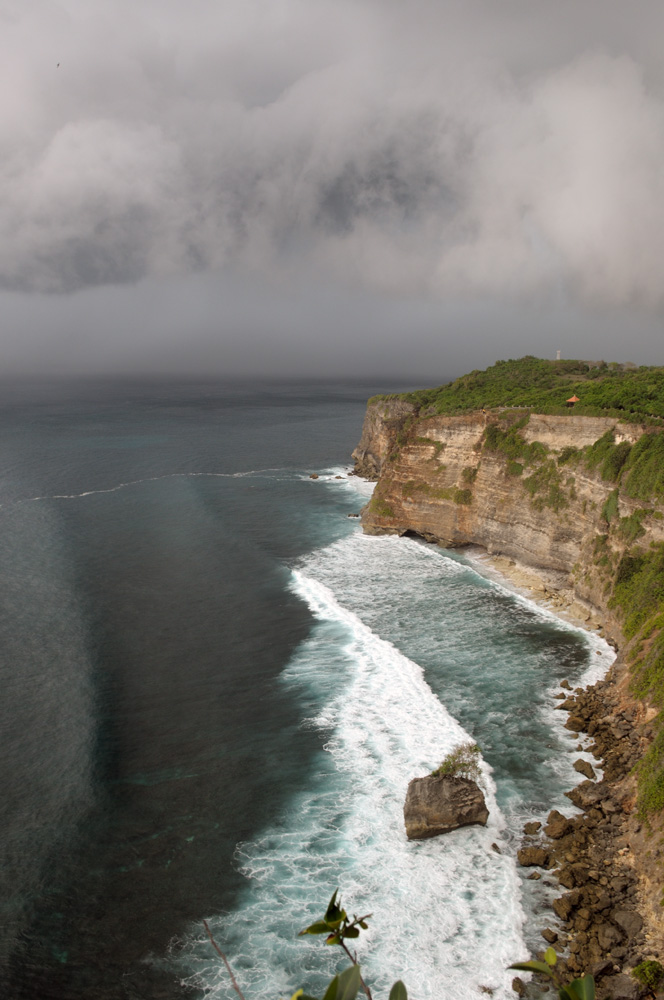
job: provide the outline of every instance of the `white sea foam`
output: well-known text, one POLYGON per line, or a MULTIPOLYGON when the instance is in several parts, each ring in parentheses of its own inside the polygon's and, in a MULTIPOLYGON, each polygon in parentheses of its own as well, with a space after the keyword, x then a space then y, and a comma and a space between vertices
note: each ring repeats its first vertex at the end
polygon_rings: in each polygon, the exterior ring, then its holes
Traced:
POLYGON ((228 478, 263 477, 269 474, 287 471, 279 468, 252 470, 231 473, 209 472, 193 472, 169 473, 162 475, 142 478, 118 483, 110 487, 88 490, 71 494, 51 494, 17 499, 12 503, 15 505, 47 500, 62 500, 79 499, 94 495, 113 493, 134 486, 171 479, 188 478, 228 478))
MULTIPOLYGON (((374 913, 370 931, 360 946, 360 957, 381 994, 394 979, 401 977, 418 1000, 481 995, 484 986, 511 997, 509 963, 526 955, 520 885, 514 855, 523 819, 532 817, 533 802, 519 792, 524 756, 528 759, 525 777, 530 795, 543 804, 563 806, 562 792, 579 778, 570 765, 577 755, 546 692, 552 677, 565 675, 555 665, 556 636, 570 632, 588 642, 588 660, 601 646, 602 658, 610 658, 609 647, 531 601, 481 577, 473 568, 436 548, 395 537, 369 537, 356 530, 343 539, 304 558, 293 573, 292 587, 310 608, 318 624, 282 674, 282 683, 304 692, 315 707, 306 725, 324 735, 326 753, 278 823, 239 850, 238 860, 250 882, 236 911, 213 920, 213 931, 227 951, 250 1000, 263 1000, 303 985, 321 989, 321 970, 332 973, 334 951, 293 939, 296 930, 319 915, 333 889, 340 885, 350 911, 374 913), (439 678, 442 699, 482 726, 499 760, 518 753, 517 771, 505 773, 501 798, 509 803, 509 814, 503 817, 497 801, 496 775, 482 763, 490 816, 487 828, 469 828, 430 842, 408 843, 403 829, 402 806, 409 779, 428 772, 458 742, 479 738, 472 723, 465 731, 433 692, 418 661, 439 678), (552 637, 552 652, 542 659, 536 621, 542 622, 542 646, 552 637), (522 749, 519 724, 529 730, 531 719, 539 726, 522 749)), ((190 942, 193 982, 204 984, 214 998, 232 996, 225 972, 209 961, 205 941, 190 942)), ((541 904, 542 890, 527 882, 526 910, 531 917, 541 904)), ((561 656, 571 649, 578 664, 578 645, 563 641, 561 656)), ((347 489, 336 470, 329 470, 330 483, 347 489)), ((534 944, 539 930, 533 922, 527 933, 534 944)))
POLYGON ((335 466, 319 470, 316 480, 312 480, 310 474, 302 474, 300 478, 328 485, 338 489, 346 490, 367 500, 373 495, 376 483, 355 475, 350 466, 335 466))
MULTIPOLYGON (((471 738, 449 714, 425 682, 421 668, 375 634, 322 583, 296 570, 292 587, 307 603, 320 623, 283 674, 283 683, 307 688, 323 707, 309 723, 327 734, 328 764, 291 806, 281 824, 241 849, 240 860, 251 884, 239 909, 212 923, 251 998, 271 997, 300 985, 307 966, 314 969, 336 957, 319 945, 312 956, 302 941, 292 941, 295 930, 324 907, 329 893, 339 884, 352 911, 374 913, 371 929, 359 951, 381 992, 396 978, 403 978, 413 996, 422 999, 481 995, 483 985, 509 997, 508 963, 525 953, 517 877, 512 859, 493 850, 492 842, 500 839, 504 821, 497 806, 493 778, 485 762, 482 767, 490 818, 487 827, 462 829, 441 840, 410 844, 405 837, 402 811, 407 783, 412 777, 427 773, 451 747, 471 738)), ((230 996, 226 977, 208 963, 196 975, 215 996, 230 996)))

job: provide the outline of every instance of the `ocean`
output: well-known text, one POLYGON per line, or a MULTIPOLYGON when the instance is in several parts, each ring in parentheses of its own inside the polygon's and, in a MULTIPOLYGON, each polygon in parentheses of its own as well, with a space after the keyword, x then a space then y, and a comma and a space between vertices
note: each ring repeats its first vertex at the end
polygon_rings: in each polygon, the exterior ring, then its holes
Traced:
POLYGON ((367 397, 409 386, 367 381, 96 381, 5 384, 0 402, 1 738, 0 986, 11 1000, 234 997, 232 986, 202 927, 205 918, 249 1000, 285 998, 301 985, 314 994, 343 962, 339 951, 296 933, 321 914, 336 887, 350 912, 373 914, 357 952, 377 1000, 400 977, 417 1000, 511 995, 509 965, 540 944, 554 887, 547 878, 532 883, 514 862, 523 823, 555 807, 573 811, 563 792, 577 782, 578 738, 564 730, 552 696, 565 676, 574 686, 602 675, 614 653, 601 639, 560 620, 489 576, 473 554, 449 552, 413 539, 365 537, 356 518, 373 486, 350 475, 350 452, 359 439, 367 397), (425 842, 406 842, 401 811, 408 781, 433 769, 449 749, 468 739, 480 744, 489 823, 425 842))

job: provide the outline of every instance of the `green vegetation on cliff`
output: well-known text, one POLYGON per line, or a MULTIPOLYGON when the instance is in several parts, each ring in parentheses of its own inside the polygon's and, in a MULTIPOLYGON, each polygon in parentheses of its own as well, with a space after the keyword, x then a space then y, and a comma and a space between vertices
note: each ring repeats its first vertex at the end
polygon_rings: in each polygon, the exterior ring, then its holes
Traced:
POLYGON ((500 361, 483 371, 476 370, 440 387, 402 394, 398 397, 411 402, 421 411, 444 414, 456 414, 473 410, 509 407, 526 407, 542 413, 563 414, 572 412, 584 415, 611 415, 623 420, 647 420, 664 417, 664 367, 639 367, 574 360, 550 361, 528 356, 518 360, 500 361), (579 398, 572 411, 566 404, 566 400, 575 395, 579 398))
POLYGON ((664 367, 635 367, 573 361, 552 362, 528 357, 515 361, 499 362, 485 371, 475 371, 445 386, 398 396, 416 406, 416 412, 392 420, 397 425, 396 446, 387 462, 388 471, 399 459, 402 448, 429 446, 436 453, 422 460, 434 465, 446 444, 421 435, 428 416, 457 414, 482 409, 494 412, 486 417, 483 438, 474 448, 478 463, 463 468, 456 482, 444 485, 413 477, 401 482, 394 492, 389 471, 382 478, 370 506, 376 515, 395 520, 401 503, 453 501, 457 504, 472 504, 476 481, 484 456, 502 459, 505 478, 521 483, 524 502, 565 522, 577 496, 577 480, 592 473, 608 485, 600 508, 584 499, 580 513, 595 521, 597 533, 587 549, 586 585, 598 586, 626 636, 633 694, 661 711, 653 721, 652 744, 638 767, 638 809, 643 817, 664 810, 664 543, 656 527, 664 512, 664 367), (591 446, 556 449, 526 438, 531 412, 602 417, 646 425, 635 443, 617 439, 615 429, 609 429, 591 446), (573 408, 564 406, 566 398, 575 395, 580 398, 573 408))

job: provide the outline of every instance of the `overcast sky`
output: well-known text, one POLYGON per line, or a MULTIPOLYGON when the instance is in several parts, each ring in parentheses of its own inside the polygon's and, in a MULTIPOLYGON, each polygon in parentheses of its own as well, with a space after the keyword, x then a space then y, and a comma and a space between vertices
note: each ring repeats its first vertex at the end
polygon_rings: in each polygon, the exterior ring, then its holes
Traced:
POLYGON ((664 3, 657 0, 195 0, 0 0, 0 235, 0 374, 53 371, 403 375, 438 379, 526 353, 662 364, 664 297, 664 3))

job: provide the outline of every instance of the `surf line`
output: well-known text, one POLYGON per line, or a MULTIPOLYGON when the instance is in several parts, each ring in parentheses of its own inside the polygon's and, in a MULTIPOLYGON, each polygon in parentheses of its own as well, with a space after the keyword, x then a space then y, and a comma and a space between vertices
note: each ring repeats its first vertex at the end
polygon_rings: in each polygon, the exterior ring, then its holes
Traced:
POLYGON ((260 477, 271 478, 265 473, 287 471, 280 468, 252 470, 245 472, 228 473, 194 472, 172 473, 120 483, 112 487, 87 491, 77 494, 64 494, 46 495, 20 499, 11 502, 7 504, 0 504, 0 506, 12 506, 46 500, 65 499, 76 499, 98 494, 112 493, 134 485, 174 478, 191 478, 195 477, 228 478, 260 477))

